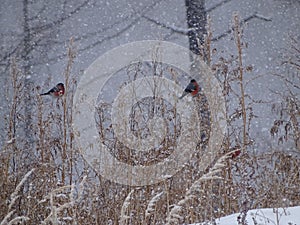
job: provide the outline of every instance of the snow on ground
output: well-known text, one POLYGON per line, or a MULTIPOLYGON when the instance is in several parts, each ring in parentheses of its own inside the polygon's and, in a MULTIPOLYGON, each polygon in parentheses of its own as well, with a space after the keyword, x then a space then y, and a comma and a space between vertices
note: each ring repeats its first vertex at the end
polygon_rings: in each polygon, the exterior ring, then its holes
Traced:
MULTIPOLYGON (((295 206, 297 207, 282 208, 276 209, 271 208, 261 209, 254 209, 247 212, 247 216, 246 221, 247 221, 247 225, 300 225, 300 206, 295 206)), ((237 218, 239 217, 240 213, 236 213, 216 220, 216 225, 238 225, 238 221, 237 218)), ((193 225, 212 225, 212 223, 198 223, 196 224, 190 224, 193 225)))

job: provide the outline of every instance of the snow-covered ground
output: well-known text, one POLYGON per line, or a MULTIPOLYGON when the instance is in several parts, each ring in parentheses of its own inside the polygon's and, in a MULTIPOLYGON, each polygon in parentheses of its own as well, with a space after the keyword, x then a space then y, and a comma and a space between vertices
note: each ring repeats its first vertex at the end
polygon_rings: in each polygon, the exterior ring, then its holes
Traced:
MULTIPOLYGON (((247 218, 246 216, 247 225, 300 225, 300 206, 295 206, 297 207, 282 208, 276 209, 271 208, 261 209, 254 209, 247 212, 247 218)), ((239 225, 238 221, 238 217, 242 214, 236 213, 216 220, 216 225, 239 225)), ((193 225, 212 225, 212 223, 198 223, 196 224, 190 224, 193 225)))

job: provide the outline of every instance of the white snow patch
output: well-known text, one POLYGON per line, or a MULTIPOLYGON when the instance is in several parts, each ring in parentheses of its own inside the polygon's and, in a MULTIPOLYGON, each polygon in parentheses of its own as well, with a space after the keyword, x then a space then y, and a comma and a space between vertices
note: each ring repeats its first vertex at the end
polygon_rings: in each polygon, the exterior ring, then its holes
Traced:
MULTIPOLYGON (((281 208, 276 208, 254 209, 247 212, 247 218, 246 216, 247 225, 300 225, 300 206, 295 206, 297 207, 281 208)), ((238 221, 237 219, 240 214, 241 213, 237 213, 228 216, 217 219, 216 218, 215 224, 218 225, 238 225, 238 221)), ((194 224, 189 224, 192 225, 211 225, 214 223, 196 223, 194 224)))

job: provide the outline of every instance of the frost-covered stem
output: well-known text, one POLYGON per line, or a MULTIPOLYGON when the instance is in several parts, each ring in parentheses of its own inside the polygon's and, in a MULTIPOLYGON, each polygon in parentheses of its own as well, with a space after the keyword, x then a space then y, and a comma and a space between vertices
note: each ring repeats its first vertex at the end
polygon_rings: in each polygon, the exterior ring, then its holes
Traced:
POLYGON ((32 169, 28 172, 27 172, 23 178, 20 182, 15 189, 15 190, 11 195, 11 201, 8 208, 9 210, 10 211, 13 205, 18 198, 19 196, 17 195, 19 192, 21 188, 28 178, 33 172, 35 170, 34 168, 32 169))
MULTIPOLYGON (((149 201, 149 202, 147 206, 147 208, 145 212, 145 220, 147 220, 150 216, 154 214, 156 208, 156 204, 161 197, 164 193, 165 192, 161 192, 157 194, 149 201)), ((154 220, 155 222, 155 219, 154 220)))
MULTIPOLYGON (((75 205, 76 201, 80 201, 82 198, 83 193, 84 189, 84 185, 86 181, 87 176, 84 176, 83 179, 79 185, 78 196, 76 199, 74 198, 75 194, 75 187, 74 183, 73 185, 64 186, 54 190, 39 203, 44 202, 49 198, 51 211, 47 218, 43 221, 42 220, 42 224, 46 224, 50 222, 52 223, 50 224, 57 224, 59 223, 58 216, 59 213, 66 209, 71 209, 75 205), (55 197, 58 197, 57 193, 65 189, 69 189, 70 188, 71 190, 69 196, 69 201, 62 205, 59 205, 57 207, 54 201, 55 197)), ((72 217, 73 224, 77 224, 76 219, 74 212, 73 213, 73 219, 72 217)))
POLYGON ((173 207, 171 211, 170 212, 170 213, 167 218, 167 222, 166 225, 177 224, 179 224, 179 221, 183 219, 183 218, 180 214, 182 210, 182 206, 180 204, 179 206, 180 202, 178 202, 178 204, 173 207))
POLYGON ((208 181, 223 179, 222 177, 218 176, 218 174, 222 172, 222 171, 226 166, 226 162, 236 150, 229 152, 224 155, 218 159, 209 171, 209 172, 203 175, 197 180, 196 180, 188 190, 185 195, 184 199, 180 200, 172 209, 168 215, 167 217, 167 221, 166 225, 177 224, 179 224, 180 220, 184 218, 180 215, 182 209, 188 202, 189 201, 196 198, 197 197, 195 193, 199 192, 199 189, 201 189, 201 185, 203 181, 208 181))
POLYGON ((44 163, 45 157, 44 153, 45 149, 44 145, 45 141, 44 139, 45 131, 43 125, 43 106, 41 98, 42 97, 38 95, 37 100, 37 109, 38 111, 37 115, 39 135, 38 148, 39 152, 40 150, 41 162, 44 163))
MULTIPOLYGON (((65 93, 63 99, 63 148, 62 157, 63 162, 69 161, 67 162, 70 163, 72 162, 68 160, 67 159, 67 131, 69 127, 68 126, 68 105, 67 100, 69 85, 69 79, 75 55, 73 48, 73 38, 71 38, 70 41, 68 49, 68 60, 66 69, 64 73, 65 79, 65 93)), ((65 183, 65 174, 66 170, 64 162, 62 165, 62 182, 65 183)), ((71 186, 72 182, 72 175, 68 178, 70 179, 69 183, 71 186)), ((72 165, 69 165, 70 173, 71 175, 72 173, 72 165)))
POLYGON ((86 182, 87 176, 85 175, 79 185, 78 198, 78 200, 81 200, 83 196, 84 189, 84 185, 86 182))
POLYGON ((19 224, 18 222, 20 222, 24 221, 29 220, 29 217, 23 216, 18 216, 20 217, 16 217, 9 222, 8 225, 19 224))
POLYGON ((294 137, 295 143, 297 148, 299 149, 300 145, 300 138, 299 125, 298 125, 299 123, 296 116, 298 110, 293 109, 291 110, 290 111, 290 119, 293 125, 294 131, 295 135, 294 133, 294 137))
MULTIPOLYGON (((17 67, 15 58, 14 57, 11 61, 11 66, 10 71, 12 86, 13 96, 11 101, 9 114, 8 129, 7 134, 8 138, 8 142, 6 143, 9 143, 14 153, 16 151, 17 147, 15 139, 16 137, 17 114, 17 107, 19 104, 19 89, 18 76, 20 76, 20 72, 17 67)), ((6 160, 6 166, 2 168, 2 173, 4 176, 3 180, 4 182, 2 183, 7 183, 7 181, 9 174, 10 160, 11 160, 9 155, 6 160)), ((10 93, 8 89, 6 93, 10 93)))
POLYGON ((130 217, 131 216, 127 215, 128 208, 130 204, 131 198, 131 196, 135 190, 136 189, 132 189, 125 199, 121 209, 121 214, 119 223, 121 224, 119 225, 122 225, 126 224, 128 219, 130 219, 130 217))
POLYGON ((169 191, 166 180, 165 179, 164 183, 166 195, 167 209, 167 213, 169 216, 170 212, 170 202, 169 195, 169 191))
POLYGON ((9 224, 13 224, 12 221, 16 222, 20 220, 26 220, 29 218, 27 217, 17 217, 13 219, 9 222, 8 223, 8 219, 12 216, 15 211, 16 210, 11 210, 16 200, 20 197, 18 194, 19 193, 21 188, 24 184, 28 178, 34 171, 35 170, 34 168, 27 172, 23 178, 19 183, 12 194, 10 195, 10 199, 11 199, 10 203, 8 207, 8 212, 6 216, 4 218, 0 224, 0 225, 9 224))
POLYGON ((71 186, 66 186, 53 190, 48 198, 50 199, 50 204, 51 210, 50 215, 41 223, 43 224, 47 224, 47 222, 51 222, 53 225, 57 225, 59 221, 58 220, 58 213, 64 210, 65 209, 70 208, 75 204, 74 193, 74 185, 69 185, 71 186), (70 201, 58 207, 55 206, 54 201, 54 197, 57 195, 55 195, 57 192, 67 188, 71 188, 71 192, 69 196, 70 200, 70 201))
POLYGON ((7 220, 12 216, 15 211, 16 210, 11 210, 13 211, 8 212, 1 222, 0 225, 5 225, 9 222, 7 220))
POLYGON ((15 59, 12 59, 11 65, 12 64, 11 68, 12 84, 13 93, 12 104, 10 108, 11 109, 10 112, 9 123, 8 136, 9 140, 11 140, 15 138, 16 126, 16 116, 18 97, 19 92, 17 82, 19 74, 19 71, 18 71, 15 59))
POLYGON ((10 225, 17 224, 17 222, 21 222, 24 221, 29 220, 29 217, 24 216, 20 216, 16 217, 10 221, 8 222, 7 220, 12 216, 15 211, 14 209, 13 211, 9 212, 5 217, 0 224, 1 225, 10 225))
POLYGON ((51 191, 50 196, 50 201, 51 211, 50 215, 43 221, 46 222, 51 221, 53 225, 56 225, 57 223, 57 209, 54 205, 53 194, 51 191))
POLYGON ((206 62, 209 67, 211 63, 211 42, 212 38, 211 25, 211 19, 208 15, 207 18, 206 32, 207 32, 205 43, 206 49, 205 48, 206 54, 205 52, 206 58, 206 62))
POLYGON ((239 18, 237 14, 234 14, 234 34, 238 51, 239 75, 238 80, 239 78, 240 89, 241 93, 240 102, 242 110, 243 126, 243 147, 244 149, 247 143, 247 120, 246 122, 247 117, 245 103, 245 92, 243 82, 243 69, 242 52, 241 33, 242 33, 240 27, 239 18))

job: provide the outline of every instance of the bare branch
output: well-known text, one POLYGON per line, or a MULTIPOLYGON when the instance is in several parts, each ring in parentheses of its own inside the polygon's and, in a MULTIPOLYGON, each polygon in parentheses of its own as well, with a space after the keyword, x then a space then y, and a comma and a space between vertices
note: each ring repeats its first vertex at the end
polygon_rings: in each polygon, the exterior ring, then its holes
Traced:
POLYGON ((141 17, 157 25, 170 30, 174 32, 175 33, 186 35, 187 35, 190 29, 187 29, 179 27, 173 26, 166 24, 163 23, 153 19, 145 15, 141 17))
MULTIPOLYGON (((258 14, 255 11, 255 13, 243 19, 239 22, 239 26, 241 26, 245 23, 251 20, 256 18, 264 21, 272 21, 272 19, 258 14)), ((232 33, 233 29, 233 26, 232 28, 226 31, 222 34, 212 39, 212 41, 217 41, 227 36, 232 33)))
POLYGON ((34 171, 35 170, 34 168, 32 169, 28 172, 27 172, 23 178, 20 182, 15 189, 15 190, 11 195, 11 201, 9 205, 9 209, 10 211, 12 207, 15 202, 19 196, 18 195, 19 192, 21 188, 28 178, 34 171))
POLYGON ((127 215, 128 207, 130 204, 131 199, 131 195, 134 193, 135 189, 132 189, 128 195, 127 196, 123 203, 121 210, 120 223, 121 224, 126 224, 127 221, 130 217, 127 215))
POLYGON ((68 13, 64 14, 65 15, 61 17, 55 21, 54 21, 51 23, 40 26, 39 26, 32 28, 32 32, 34 33, 38 32, 38 33, 42 31, 52 29, 54 27, 55 27, 71 17, 72 16, 77 13, 83 8, 89 4, 90 0, 85 0, 84 2, 75 8, 75 9, 68 13))

